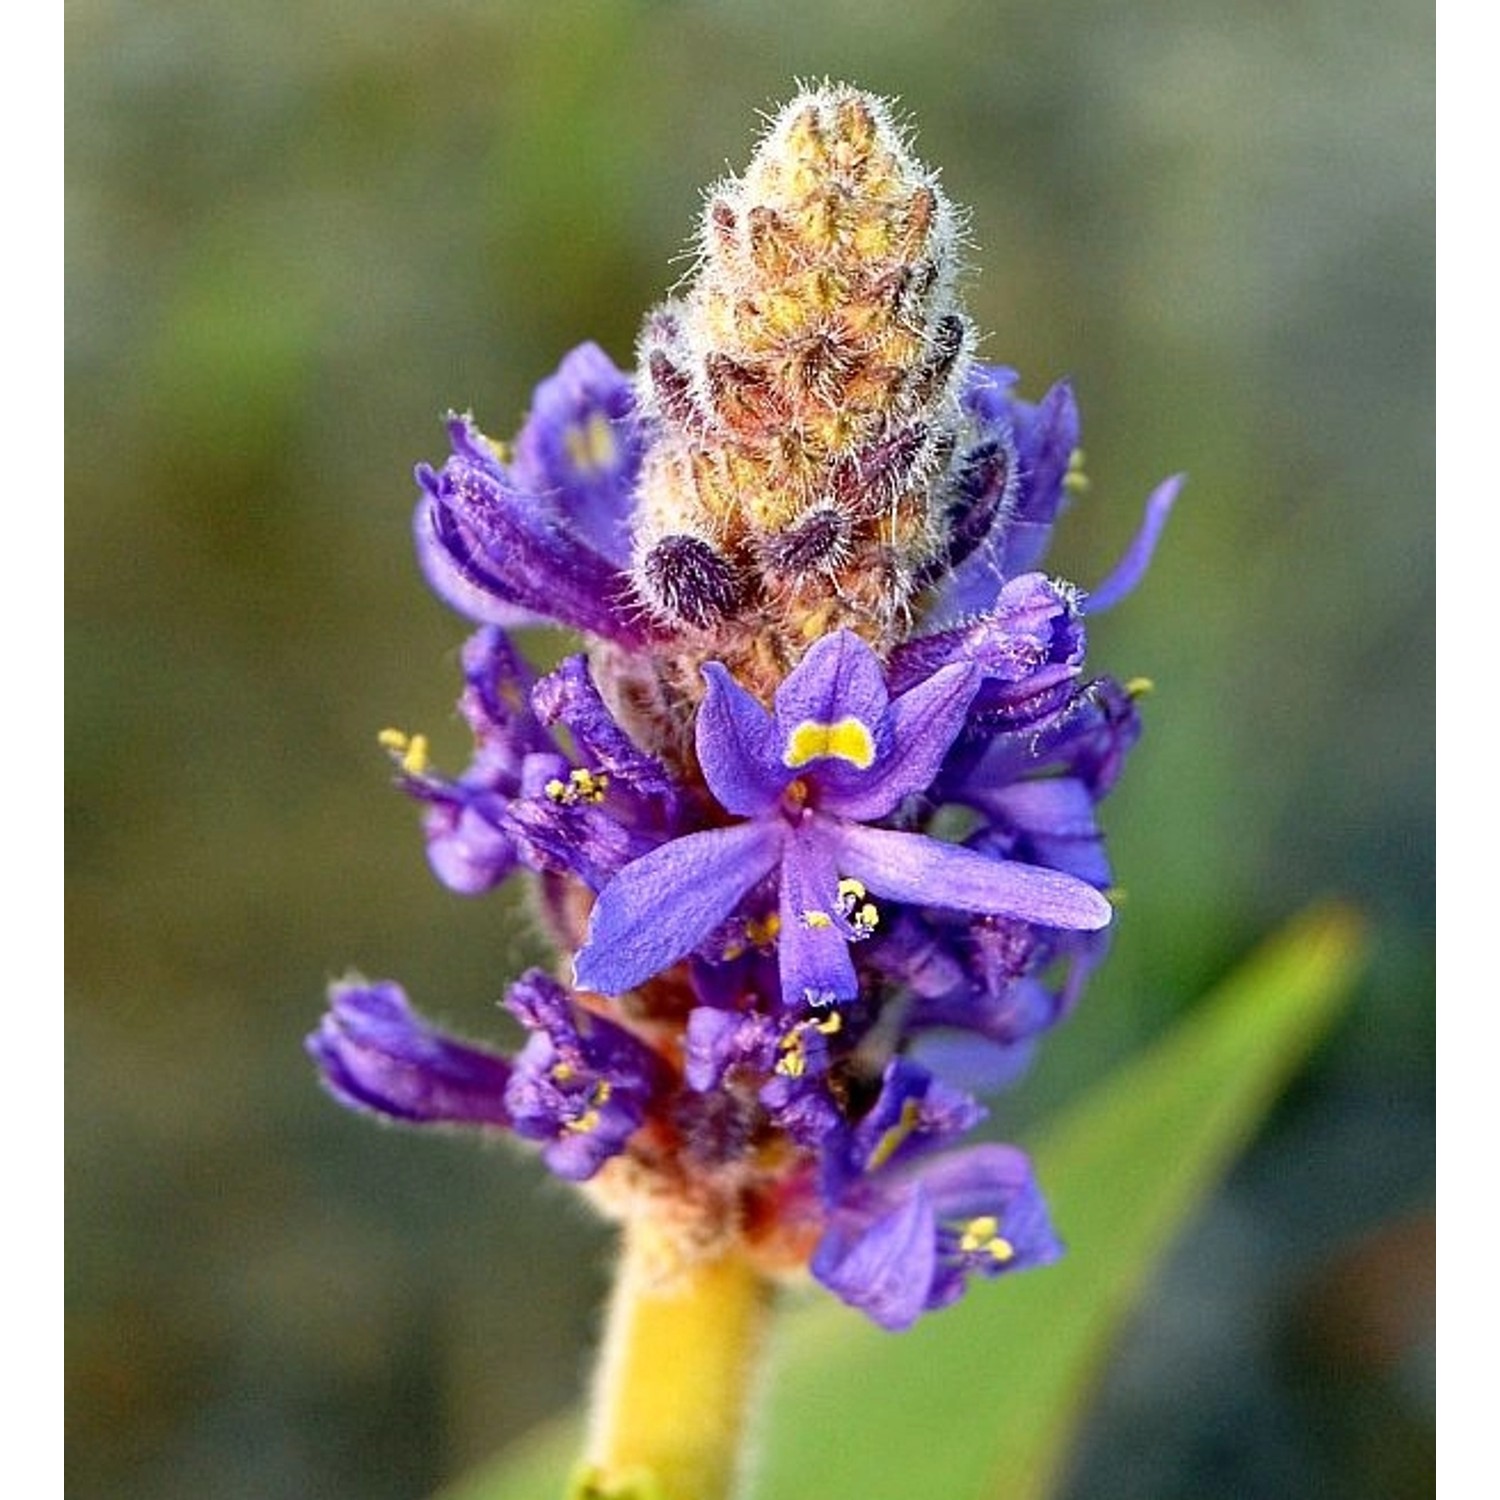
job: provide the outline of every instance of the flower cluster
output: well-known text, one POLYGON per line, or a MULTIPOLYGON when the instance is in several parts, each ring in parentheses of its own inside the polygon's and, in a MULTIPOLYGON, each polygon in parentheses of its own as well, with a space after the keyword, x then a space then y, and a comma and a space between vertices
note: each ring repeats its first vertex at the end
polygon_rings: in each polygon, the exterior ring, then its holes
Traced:
POLYGON ((505 1002, 530 1035, 514 1060, 437 1034, 391 983, 342 982, 310 1047, 328 1087, 342 1102, 409 1122, 470 1125, 538 1142, 545 1163, 623 1221, 650 1225, 664 1268, 735 1247, 773 1277, 805 1270, 886 1328, 902 1328, 960 1295, 969 1275, 994 1276, 1055 1259, 1060 1247, 1024 1154, 1002 1144, 955 1145, 986 1113, 968 1089, 1013 1077, 1042 1033, 1070 1010, 1107 937, 1111 875, 1096 814, 1140 728, 1132 688, 1085 673, 1085 619, 1134 587, 1177 490, 1170 480, 1151 497, 1141 533, 1113 574, 1088 596, 1036 569, 1068 496, 1080 486, 1078 412, 1066 383, 1033 404, 1018 398, 1014 372, 973 361, 974 334, 954 292, 956 214, 878 101, 848 87, 805 93, 777 117, 746 173, 710 193, 692 286, 648 318, 633 378, 585 344, 543 385, 513 446, 491 443, 466 416, 449 419, 450 457, 418 470, 417 551, 432 587, 480 627, 465 649, 462 711, 475 736, 472 762, 456 777, 433 770, 421 737, 385 734, 404 791, 421 804, 431 867, 452 890, 475 895, 526 869, 565 965, 522 975, 505 1002), (585 650, 538 677, 506 632, 549 620, 581 632, 585 650))

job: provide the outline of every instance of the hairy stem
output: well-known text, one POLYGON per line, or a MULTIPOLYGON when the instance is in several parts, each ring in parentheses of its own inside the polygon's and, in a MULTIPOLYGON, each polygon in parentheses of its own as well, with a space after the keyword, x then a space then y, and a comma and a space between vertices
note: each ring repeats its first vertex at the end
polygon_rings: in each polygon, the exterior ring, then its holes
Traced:
POLYGON ((693 1264, 663 1279, 649 1230, 628 1227, 597 1371, 585 1469, 577 1494, 606 1500, 729 1500, 738 1476, 749 1406, 770 1310, 770 1287, 738 1253, 693 1264))

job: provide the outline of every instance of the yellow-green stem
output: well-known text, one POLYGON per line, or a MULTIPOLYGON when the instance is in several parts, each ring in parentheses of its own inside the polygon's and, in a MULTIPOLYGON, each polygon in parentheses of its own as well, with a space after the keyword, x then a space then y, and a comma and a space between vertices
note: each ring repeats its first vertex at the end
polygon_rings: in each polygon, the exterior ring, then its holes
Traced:
POLYGON ((577 1494, 623 1500, 729 1500, 739 1472, 750 1403, 770 1310, 770 1288, 762 1276, 737 1252, 689 1265, 664 1280, 648 1231, 627 1228, 597 1372, 584 1472, 577 1494))

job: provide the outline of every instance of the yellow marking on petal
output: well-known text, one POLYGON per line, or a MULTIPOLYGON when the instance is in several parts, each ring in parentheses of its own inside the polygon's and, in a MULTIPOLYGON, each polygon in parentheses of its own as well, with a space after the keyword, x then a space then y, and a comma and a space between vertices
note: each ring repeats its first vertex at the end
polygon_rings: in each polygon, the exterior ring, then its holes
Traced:
MULTIPOLYGON (((899 1119, 884 1133, 871 1154, 866 1166, 866 1171, 876 1171, 885 1165, 912 1133, 920 1119, 920 1109, 916 1100, 908 1099, 903 1104, 899 1119)), ((971 1248, 962 1242, 962 1248, 971 1248)))
POLYGON ((612 468, 618 458, 618 447, 614 433, 607 418, 602 413, 594 412, 584 424, 570 426, 564 433, 564 443, 568 457, 575 469, 585 472, 597 472, 612 468))
POLYGON ((818 910, 808 910, 801 913, 802 924, 809 929, 818 930, 826 929, 833 926, 833 919, 828 913, 818 910))
POLYGON ((869 728, 860 720, 850 715, 831 724, 808 719, 797 725, 791 732, 783 758, 784 765, 795 769, 821 758, 841 759, 862 770, 869 768, 875 757, 874 738, 869 728))
POLYGON ((399 729, 387 728, 378 733, 377 741, 382 748, 392 755, 401 770, 406 774, 415 776, 423 774, 430 766, 429 743, 426 736, 419 734, 409 736, 399 729))

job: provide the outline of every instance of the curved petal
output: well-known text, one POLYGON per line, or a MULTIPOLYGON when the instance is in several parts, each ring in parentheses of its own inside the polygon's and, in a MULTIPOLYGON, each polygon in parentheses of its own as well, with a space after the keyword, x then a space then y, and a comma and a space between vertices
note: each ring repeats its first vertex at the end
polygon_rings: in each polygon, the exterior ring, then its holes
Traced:
POLYGON ((819 777, 820 805, 838 816, 859 821, 875 820, 890 813, 906 796, 929 788, 957 736, 964 726, 968 708, 983 678, 979 670, 967 662, 956 662, 941 669, 896 700, 886 716, 887 748, 881 759, 864 775, 852 774, 840 766, 819 777))
POLYGON ((861 1310, 880 1326, 895 1331, 910 1327, 925 1309, 937 1267, 937 1228, 933 1205, 919 1186, 872 1223, 845 1222, 836 1214, 810 1262, 813 1275, 848 1304, 861 1310))
POLYGON ((696 734, 698 758, 710 790, 722 807, 738 816, 752 817, 769 810, 796 774, 782 763, 776 724, 765 708, 719 662, 709 662, 702 668, 708 691, 698 711, 696 734))
POLYGON ((774 709, 783 763, 793 769, 830 759, 866 769, 879 755, 881 727, 890 700, 879 661, 870 647, 850 631, 840 629, 820 638, 776 691, 774 709))
POLYGON ((838 874, 830 841, 814 820, 786 836, 782 864, 778 950, 783 1004, 789 1008, 824 1005, 850 999, 857 993, 858 983, 848 944, 847 930, 839 911, 838 874))
POLYGON ((1068 930, 1096 930, 1109 924, 1113 908, 1095 888, 1073 877, 1040 867, 991 859, 965 848, 913 834, 840 823, 836 836, 841 866, 863 881, 876 896, 923 906, 986 913, 1068 930))
POLYGON ((1157 543, 1186 477, 1179 474, 1166 480, 1154 490, 1147 500, 1142 523, 1123 556, 1103 582, 1086 597, 1084 608, 1089 614, 1099 614, 1115 606, 1131 593, 1144 576, 1149 566, 1157 543))
POLYGON ((306 1044, 330 1093, 344 1105, 412 1123, 456 1123, 502 1127, 510 1122, 505 1096, 512 1068, 505 1058, 451 1039, 428 1025, 411 1007, 402 988, 391 982, 367 983, 351 979, 331 985, 329 1010, 306 1044))
MULTIPOLYGON (((487 468, 455 455, 437 472, 421 464, 415 473, 423 493, 416 524, 419 558, 438 591, 461 608, 471 608, 475 593, 626 644, 638 643, 647 632, 627 576, 558 521, 544 498, 524 493, 487 468)), ((481 617, 489 623, 508 623, 495 617, 492 602, 481 617)))
POLYGON ((576 534, 617 567, 630 567, 629 521, 642 446, 631 380, 591 341, 570 351, 554 374, 537 385, 530 413, 516 439, 511 472, 518 487, 546 496, 576 534))
POLYGON ((603 889, 591 915, 587 942, 575 958, 575 984, 604 995, 619 995, 659 973, 693 950, 716 926, 731 914, 742 897, 780 862, 782 841, 780 824, 753 822, 695 833, 663 845, 623 868, 603 889))

